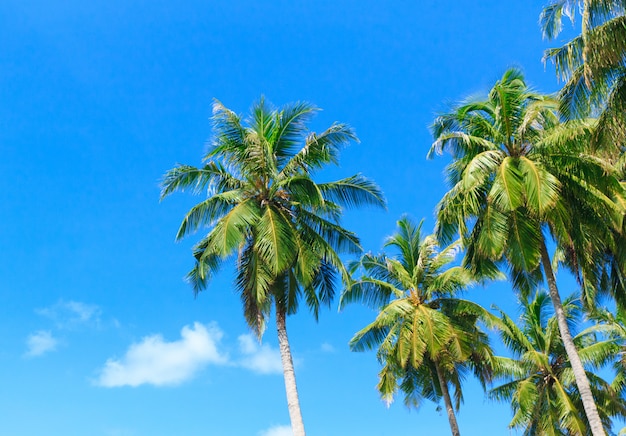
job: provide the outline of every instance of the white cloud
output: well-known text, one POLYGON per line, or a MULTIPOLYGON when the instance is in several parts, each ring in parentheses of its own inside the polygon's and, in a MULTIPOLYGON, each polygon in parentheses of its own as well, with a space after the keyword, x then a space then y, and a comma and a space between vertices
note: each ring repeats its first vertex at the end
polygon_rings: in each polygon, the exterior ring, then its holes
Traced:
POLYGON ((269 429, 259 432, 259 436, 293 436, 292 430, 290 426, 286 425, 283 425, 279 426, 274 426, 269 428, 269 429))
POLYGON ((238 340, 241 353, 245 355, 240 361, 240 365, 257 373, 264 374, 282 374, 283 371, 281 358, 279 350, 272 348, 266 344, 260 345, 252 335, 246 334, 239 336, 238 340))
POLYGON ((102 370, 96 384, 104 387, 137 386, 144 384, 151 384, 157 386, 176 385, 192 378, 196 373, 209 364, 227 364, 229 359, 218 350, 218 346, 223 334, 216 325, 206 326, 196 322, 193 327, 185 326, 181 331, 181 339, 171 342, 166 342, 161 335, 146 336, 142 341, 131 345, 122 359, 108 359, 102 370))
POLYGON ((335 351, 335 349, 331 344, 327 343, 322 343, 321 348, 321 350, 322 352, 331 353, 335 351))
POLYGON ((66 301, 61 300, 49 307, 35 310, 38 314, 46 317, 54 321, 58 328, 70 328, 80 324, 91 324, 100 325, 101 310, 98 306, 75 301, 66 301))
POLYGON ((58 344, 58 340, 52 336, 51 331, 45 331, 41 330, 29 335, 26 342, 27 346, 27 351, 25 354, 26 357, 36 357, 55 350, 58 344))

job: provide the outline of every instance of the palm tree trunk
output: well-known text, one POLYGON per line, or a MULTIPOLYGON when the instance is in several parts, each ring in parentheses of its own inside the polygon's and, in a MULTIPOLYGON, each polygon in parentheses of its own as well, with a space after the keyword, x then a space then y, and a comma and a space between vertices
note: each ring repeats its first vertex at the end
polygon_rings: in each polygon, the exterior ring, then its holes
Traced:
POLYGON ((591 88, 591 71, 588 60, 589 51, 590 51, 588 43, 588 37, 590 29, 590 10, 589 0, 583 0, 582 19, 582 26, 581 37, 583 44, 582 52, 583 70, 583 74, 586 87, 590 90, 591 88))
POLYGON ((606 436, 591 390, 589 381, 569 329, 557 286, 549 255, 547 249, 544 238, 542 236, 540 249, 541 251, 541 260, 548 285, 550 295, 554 308, 561 337, 575 377, 576 384, 580 393, 584 408, 593 436, 606 436))
POLYGON ((436 369, 438 379, 441 389, 448 417, 451 430, 453 436, 460 436, 460 433, 456 419, 448 388, 447 383, 443 375, 442 371, 438 362, 434 361, 433 362, 436 369))
POLYGON ((283 370, 288 407, 293 435, 296 436, 305 436, 305 432, 300 407, 292 358, 286 328, 286 310, 278 303, 276 306, 276 319, 278 338, 283 370))

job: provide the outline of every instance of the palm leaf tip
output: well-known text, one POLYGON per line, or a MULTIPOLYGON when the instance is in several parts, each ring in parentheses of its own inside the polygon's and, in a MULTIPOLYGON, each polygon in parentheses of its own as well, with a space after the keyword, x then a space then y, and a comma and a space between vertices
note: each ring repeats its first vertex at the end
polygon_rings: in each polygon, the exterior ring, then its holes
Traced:
POLYGON ((320 184, 319 188, 321 192, 326 199, 343 206, 350 208, 360 207, 368 205, 386 208, 386 200, 382 191, 378 185, 371 180, 359 174, 330 183, 320 184))

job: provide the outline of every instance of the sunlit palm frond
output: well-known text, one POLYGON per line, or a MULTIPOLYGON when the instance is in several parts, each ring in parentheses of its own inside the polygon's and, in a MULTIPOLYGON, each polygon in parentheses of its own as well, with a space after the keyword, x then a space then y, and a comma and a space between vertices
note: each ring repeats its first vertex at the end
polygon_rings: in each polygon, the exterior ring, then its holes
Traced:
POLYGON ((295 241, 297 234, 289 218, 279 209, 268 205, 264 210, 262 215, 256 224, 255 241, 255 247, 259 256, 263 261, 275 275, 279 275, 285 272, 292 264, 297 254, 297 245, 295 241))
POLYGON ((245 156, 247 146, 246 137, 247 134, 246 129, 242 124, 241 118, 234 112, 226 107, 218 100, 214 100, 213 107, 213 115, 212 119, 214 135, 212 145, 204 158, 205 161, 212 161, 214 157, 219 157, 219 159, 236 167, 240 165, 243 161, 245 156))
MULTIPOLYGON (((241 191, 228 191, 219 193, 192 207, 183 220, 176 235, 178 241, 190 233, 197 231, 202 226, 210 226, 229 212, 240 202, 245 198, 241 191)), ((252 222, 256 217, 251 209, 251 215, 247 218, 243 220, 246 222, 252 222)))
POLYGON ((281 180, 299 173, 311 173, 329 164, 336 164, 338 161, 338 156, 340 149, 353 141, 359 141, 353 129, 345 124, 334 124, 321 134, 309 133, 301 149, 290 158, 284 165, 278 174, 277 179, 281 180))
POLYGON ((297 102, 283 107, 277 115, 276 132, 274 140, 273 149, 277 161, 278 167, 282 169, 284 165, 298 150, 302 138, 307 132, 307 124, 319 109, 316 107, 306 102, 297 102))
POLYGON ((350 208, 359 207, 370 205, 381 207, 385 207, 386 203, 382 192, 378 186, 370 180, 359 174, 329 183, 323 183, 318 185, 319 189, 322 193, 324 198, 343 206, 350 208))

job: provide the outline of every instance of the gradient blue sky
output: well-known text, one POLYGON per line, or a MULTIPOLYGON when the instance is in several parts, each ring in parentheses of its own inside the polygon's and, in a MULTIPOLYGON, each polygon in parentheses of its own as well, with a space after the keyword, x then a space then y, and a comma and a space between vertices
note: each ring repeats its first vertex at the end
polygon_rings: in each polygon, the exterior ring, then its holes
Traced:
MULTIPOLYGON (((197 300, 182 278, 193 262, 189 251, 196 237, 174 244, 174 235, 184 213, 198 198, 178 194, 159 204, 159 178, 178 162, 198 165, 212 131, 209 120, 213 97, 241 114, 262 94, 276 105, 305 99, 324 109, 311 126, 320 131, 336 120, 353 125, 361 141, 343 152, 340 166, 320 174, 320 181, 360 172, 377 181, 388 196, 389 211, 365 210, 346 214, 344 225, 360 234, 365 250, 377 251, 403 212, 426 220, 426 230, 433 227, 433 208, 446 189, 442 171, 447 159, 425 160, 431 142, 427 126, 445 104, 488 89, 508 66, 522 66, 530 83, 546 93, 559 88, 552 68, 540 62, 547 43, 542 41, 537 21, 544 0, 518 1, 418 0, 389 2, 373 1, 149 1, 5 0, 0 3, 0 198, 2 213, 0 236, 0 435, 282 435, 289 422, 274 330, 269 329, 261 346, 252 341, 231 285, 232 270, 227 268, 197 300)), ((346 345, 354 333, 373 319, 374 312, 354 305, 338 315, 335 305, 316 324, 306 310, 288 320, 305 423, 310 436, 448 434, 447 417, 427 401, 419 411, 408 411, 399 401, 386 409, 375 391, 378 368, 374 353, 351 353, 346 345)), ((464 435, 508 435, 509 407, 487 401, 475 383, 469 380, 458 422, 464 435)), ((468 296, 484 304, 496 303, 515 315, 515 299, 506 284, 471 290, 468 296)))

